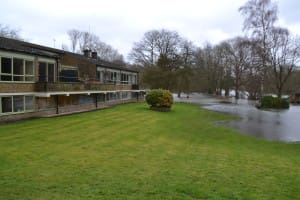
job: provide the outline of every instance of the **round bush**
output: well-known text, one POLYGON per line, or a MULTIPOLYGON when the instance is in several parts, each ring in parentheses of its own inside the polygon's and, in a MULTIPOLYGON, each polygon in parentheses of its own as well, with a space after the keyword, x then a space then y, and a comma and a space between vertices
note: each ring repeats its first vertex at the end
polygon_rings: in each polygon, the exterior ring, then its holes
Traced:
POLYGON ((157 108, 171 108, 171 107, 173 103, 173 98, 172 93, 168 90, 158 89, 154 89, 150 91, 149 91, 146 96, 146 101, 151 107, 152 108, 156 107, 157 108))

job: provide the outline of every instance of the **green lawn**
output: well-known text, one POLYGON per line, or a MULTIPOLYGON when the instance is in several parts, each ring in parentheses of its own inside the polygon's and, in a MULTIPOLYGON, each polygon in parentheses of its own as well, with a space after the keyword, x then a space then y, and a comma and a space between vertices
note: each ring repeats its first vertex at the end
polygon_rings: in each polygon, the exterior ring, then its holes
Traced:
POLYGON ((186 104, 175 104, 171 113, 162 113, 149 110, 145 103, 124 105, 104 110, 61 117, 39 119, 7 125, 0 126, 0 199, 6 200, 13 199, 21 200, 84 199, 228 199, 293 199, 300 199, 300 144, 288 144, 277 142, 269 142, 242 135, 230 128, 213 126, 213 121, 227 120, 233 117, 200 109, 196 105, 186 104))

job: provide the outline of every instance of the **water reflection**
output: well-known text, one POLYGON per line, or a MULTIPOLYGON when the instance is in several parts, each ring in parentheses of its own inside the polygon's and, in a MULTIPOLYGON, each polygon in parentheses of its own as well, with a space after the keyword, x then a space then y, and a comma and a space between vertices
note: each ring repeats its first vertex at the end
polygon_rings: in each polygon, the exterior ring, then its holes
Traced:
POLYGON ((175 101, 194 103, 200 104, 204 105, 203 108, 210 110, 241 116, 241 120, 236 121, 224 122, 219 122, 216 124, 224 125, 232 127, 239 129, 241 133, 263 138, 268 140, 272 140, 294 142, 299 142, 300 140, 299 120, 300 112, 300 106, 295 106, 291 105, 290 109, 286 110, 271 110, 269 111, 259 110, 254 107, 255 102, 251 101, 243 100, 238 100, 236 103, 234 99, 230 99, 230 104, 227 99, 225 104, 224 100, 211 97, 204 95, 198 94, 194 94, 187 98, 176 98, 175 96, 175 101))

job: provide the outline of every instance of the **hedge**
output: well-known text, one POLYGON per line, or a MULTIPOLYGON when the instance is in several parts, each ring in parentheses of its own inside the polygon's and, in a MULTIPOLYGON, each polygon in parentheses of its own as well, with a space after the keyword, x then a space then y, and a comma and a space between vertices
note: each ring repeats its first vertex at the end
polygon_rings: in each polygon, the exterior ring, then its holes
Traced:
POLYGON ((266 109, 270 108, 277 109, 288 109, 289 107, 289 101, 286 99, 280 98, 269 96, 264 96, 261 101, 259 106, 257 107, 259 108, 266 109))

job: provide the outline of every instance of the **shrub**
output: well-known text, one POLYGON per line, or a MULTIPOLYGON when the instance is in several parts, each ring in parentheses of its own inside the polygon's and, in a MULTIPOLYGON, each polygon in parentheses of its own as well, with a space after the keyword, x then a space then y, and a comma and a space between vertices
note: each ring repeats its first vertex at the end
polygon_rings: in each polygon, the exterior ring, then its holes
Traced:
POLYGON ((173 98, 172 93, 168 90, 158 89, 154 89, 150 91, 149 91, 146 96, 146 101, 151 107, 164 108, 171 108, 171 107, 173 103, 173 98))
POLYGON ((266 108, 283 109, 288 109, 289 107, 289 101, 286 99, 279 98, 270 96, 264 96, 261 101, 259 108, 266 108))

